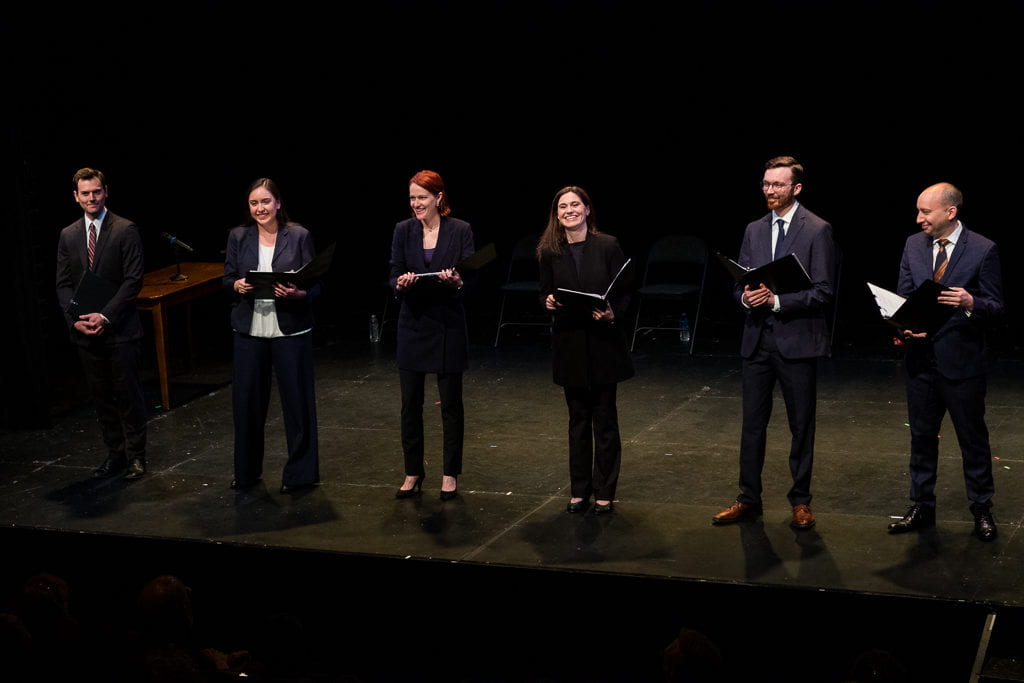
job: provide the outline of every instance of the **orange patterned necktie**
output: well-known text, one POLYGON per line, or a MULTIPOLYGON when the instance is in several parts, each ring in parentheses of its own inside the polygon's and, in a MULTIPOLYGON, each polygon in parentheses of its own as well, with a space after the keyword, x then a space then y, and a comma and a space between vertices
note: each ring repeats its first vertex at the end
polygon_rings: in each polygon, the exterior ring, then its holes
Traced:
POLYGON ((938 240, 939 249, 935 261, 935 266, 933 276, 933 280, 938 283, 942 278, 946 270, 948 263, 947 256, 945 248, 949 241, 948 239, 943 238, 938 240))

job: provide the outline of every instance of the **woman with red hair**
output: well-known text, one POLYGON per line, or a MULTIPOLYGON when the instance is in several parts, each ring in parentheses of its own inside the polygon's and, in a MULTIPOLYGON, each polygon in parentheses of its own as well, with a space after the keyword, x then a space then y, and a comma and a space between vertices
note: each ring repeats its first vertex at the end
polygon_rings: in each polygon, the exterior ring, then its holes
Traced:
POLYGON ((457 497, 457 478, 461 472, 463 450, 464 414, 462 395, 462 375, 468 366, 468 338, 464 308, 462 304, 463 280, 456 266, 474 253, 473 234, 469 223, 452 217, 443 180, 437 172, 423 169, 409 180, 409 199, 412 217, 396 224, 393 235, 390 264, 390 283, 401 302, 396 355, 401 387, 401 434, 404 457, 405 479, 395 498, 408 498, 419 494, 425 475, 423 413, 426 373, 436 374, 441 404, 443 435, 443 474, 440 499, 446 501, 457 497))

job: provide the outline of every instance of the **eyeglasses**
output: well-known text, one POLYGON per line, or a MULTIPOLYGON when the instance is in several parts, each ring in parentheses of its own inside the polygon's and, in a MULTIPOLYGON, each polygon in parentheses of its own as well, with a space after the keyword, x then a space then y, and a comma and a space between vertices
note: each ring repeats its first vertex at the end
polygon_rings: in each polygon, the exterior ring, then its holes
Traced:
POLYGON ((781 190, 786 187, 792 185, 792 183, 766 182, 761 182, 761 189, 764 191, 768 191, 769 189, 777 191, 781 190))

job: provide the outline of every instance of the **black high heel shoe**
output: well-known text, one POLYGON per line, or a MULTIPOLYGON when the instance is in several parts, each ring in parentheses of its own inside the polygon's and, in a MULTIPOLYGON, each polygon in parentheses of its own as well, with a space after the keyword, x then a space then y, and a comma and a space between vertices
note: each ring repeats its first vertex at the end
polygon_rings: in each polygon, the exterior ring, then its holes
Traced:
POLYGON ((395 499, 405 499, 413 497, 421 493, 421 488, 424 476, 420 475, 415 482, 412 488, 408 489, 398 489, 395 494, 395 499))
MULTIPOLYGON (((450 491, 441 490, 440 495, 440 501, 449 501, 455 499, 458 495, 457 488, 450 491)), ((457 480, 456 483, 457 486, 457 480)))

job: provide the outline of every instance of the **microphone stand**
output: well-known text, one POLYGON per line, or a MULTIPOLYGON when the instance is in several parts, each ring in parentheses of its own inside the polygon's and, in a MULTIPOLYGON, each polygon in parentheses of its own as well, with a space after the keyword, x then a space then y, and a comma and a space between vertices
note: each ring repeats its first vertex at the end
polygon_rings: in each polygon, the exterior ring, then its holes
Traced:
POLYGON ((178 282, 188 280, 188 275, 182 273, 180 263, 180 251, 179 244, 173 244, 176 262, 176 274, 170 277, 170 280, 178 282))

